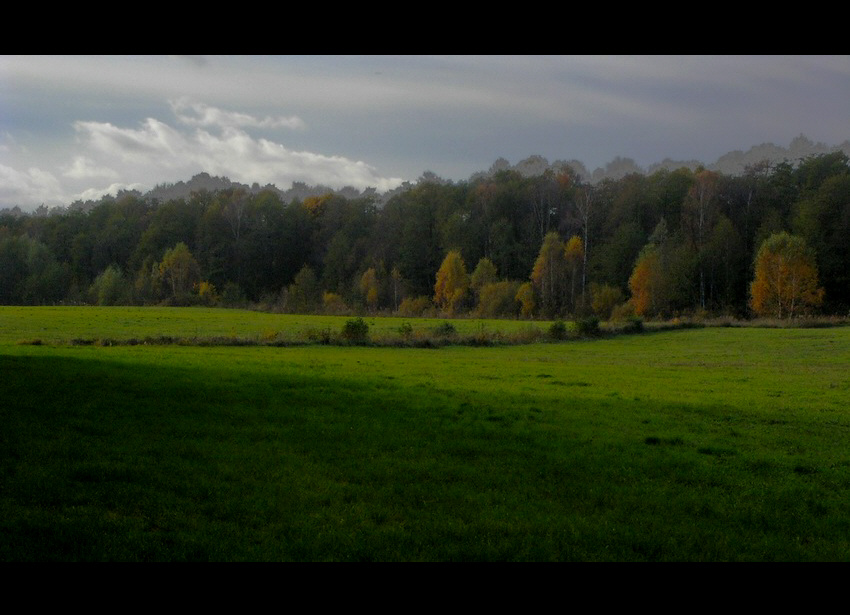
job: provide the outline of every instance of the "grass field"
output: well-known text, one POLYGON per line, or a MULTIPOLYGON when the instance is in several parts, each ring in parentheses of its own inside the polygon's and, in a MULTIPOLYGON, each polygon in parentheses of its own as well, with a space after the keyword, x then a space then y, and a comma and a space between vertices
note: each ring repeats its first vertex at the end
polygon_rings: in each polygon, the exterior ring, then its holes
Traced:
MULTIPOLYGON (((801 329, 709 328, 625 335, 604 339, 487 347, 395 348, 312 344, 291 346, 73 345, 68 340, 159 337, 264 336, 302 328, 339 327, 343 321, 221 310, 152 310, 121 308, 0 308, 0 558, 4 561, 367 561, 850 561, 850 328, 801 329)), ((373 331, 398 329, 402 320, 366 319, 373 331)), ((527 327, 529 323, 493 321, 487 328, 527 327)), ((457 326, 482 327, 479 322, 454 321, 457 326)))

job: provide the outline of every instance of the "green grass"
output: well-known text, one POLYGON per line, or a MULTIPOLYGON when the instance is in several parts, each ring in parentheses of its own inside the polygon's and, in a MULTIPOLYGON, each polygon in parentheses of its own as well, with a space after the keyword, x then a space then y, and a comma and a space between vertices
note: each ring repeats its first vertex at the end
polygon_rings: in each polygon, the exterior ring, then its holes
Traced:
POLYGON ((145 320, 156 315, 119 307, 96 316, 57 312, 1 308, 0 345, 0 560, 22 561, 850 561, 850 329, 691 329, 587 341, 491 347, 402 348, 310 345, 289 347, 77 346, 48 340, 180 334, 180 329, 203 322, 218 334, 253 335, 284 322, 280 316, 192 309, 173 312, 158 328, 145 320), (108 333, 87 322, 96 317, 108 320, 108 333), (17 343, 41 337, 43 346, 17 343))
MULTIPOLYGON (((87 307, 0 306, 0 343, 41 343, 48 344, 92 342, 118 342, 172 339, 176 342, 186 341, 192 343, 214 340, 253 343, 298 343, 319 341, 326 335, 338 337, 350 316, 309 316, 211 308, 125 307, 87 307)), ((493 339, 516 337, 530 339, 545 337, 551 323, 546 321, 533 322, 520 320, 417 318, 396 317, 363 317, 364 322, 368 325, 370 338, 377 341, 387 338, 394 340, 440 337, 440 329, 449 321, 459 336, 481 335, 493 339), (401 333, 402 327, 408 327, 407 335, 401 333)))

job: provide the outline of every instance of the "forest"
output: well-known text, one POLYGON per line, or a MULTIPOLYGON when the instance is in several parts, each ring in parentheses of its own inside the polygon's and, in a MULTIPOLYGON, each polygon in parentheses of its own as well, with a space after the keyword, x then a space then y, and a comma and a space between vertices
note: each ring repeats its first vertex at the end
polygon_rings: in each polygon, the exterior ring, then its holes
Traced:
POLYGON ((353 196, 335 192, 284 201, 276 190, 249 191, 241 187, 194 191, 189 197, 160 200, 129 192, 104 198, 91 207, 29 213, 0 210, 0 305, 219 305, 297 313, 434 315, 521 318, 624 317, 669 318, 678 316, 791 317, 807 314, 848 316, 850 303, 850 159, 841 151, 790 162, 753 164, 736 176, 700 168, 665 169, 592 183, 567 166, 530 177, 509 169, 455 183, 429 176, 381 201, 373 194, 353 196))

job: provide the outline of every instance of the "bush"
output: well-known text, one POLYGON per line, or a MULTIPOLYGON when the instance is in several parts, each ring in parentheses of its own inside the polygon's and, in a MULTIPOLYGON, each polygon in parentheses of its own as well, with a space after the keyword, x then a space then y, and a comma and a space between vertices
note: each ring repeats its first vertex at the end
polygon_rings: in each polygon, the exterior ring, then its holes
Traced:
POLYGON ((643 320, 640 316, 634 315, 626 319, 626 325, 624 328, 624 332, 635 333, 641 333, 644 329, 644 325, 643 320))
POLYGON ((453 324, 449 322, 445 322, 440 325, 434 327, 433 331, 435 335, 443 337, 450 337, 456 335, 456 329, 453 324))
POLYGON ((609 320, 616 307, 622 303, 624 299, 622 291, 618 288, 610 285, 606 285, 591 283, 591 291, 592 299, 591 306, 594 314, 602 319, 609 320))
POLYGON ((410 338, 413 332, 413 329, 411 324, 407 322, 403 322, 398 329, 399 334, 406 339, 410 338))
POLYGON ((347 320, 342 329, 342 337, 349 342, 356 343, 365 343, 368 339, 369 326, 361 317, 356 318, 347 320))
POLYGON ((407 297, 401 303, 398 309, 399 316, 416 317, 426 316, 433 312, 434 305, 429 296, 420 296, 415 298, 407 297))
POLYGON ((557 340, 562 340, 566 338, 567 334, 567 326, 562 320, 558 320, 551 325, 549 329, 549 335, 552 339, 557 340))
POLYGON ((579 335, 596 335, 600 332, 599 325, 599 318, 595 316, 583 318, 576 320, 576 330, 579 335))

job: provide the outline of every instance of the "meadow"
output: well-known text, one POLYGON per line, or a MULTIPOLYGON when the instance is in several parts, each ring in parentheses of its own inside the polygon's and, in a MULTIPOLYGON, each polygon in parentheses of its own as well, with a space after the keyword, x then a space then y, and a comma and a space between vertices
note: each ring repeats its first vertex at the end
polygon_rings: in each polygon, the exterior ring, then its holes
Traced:
MULTIPOLYGON (((128 308, 2 308, 0 314, 0 554, 2 561, 850 561, 850 328, 694 328, 555 342, 531 335, 535 343, 471 346, 408 347, 302 343, 314 330, 337 331, 346 320, 225 310, 128 308), (211 339, 294 342, 277 344, 192 344, 211 339)), ((549 323, 452 321, 459 333, 489 331, 508 338, 549 323)), ((407 322, 417 332, 444 322, 366 317, 372 335, 391 334, 407 322)))

